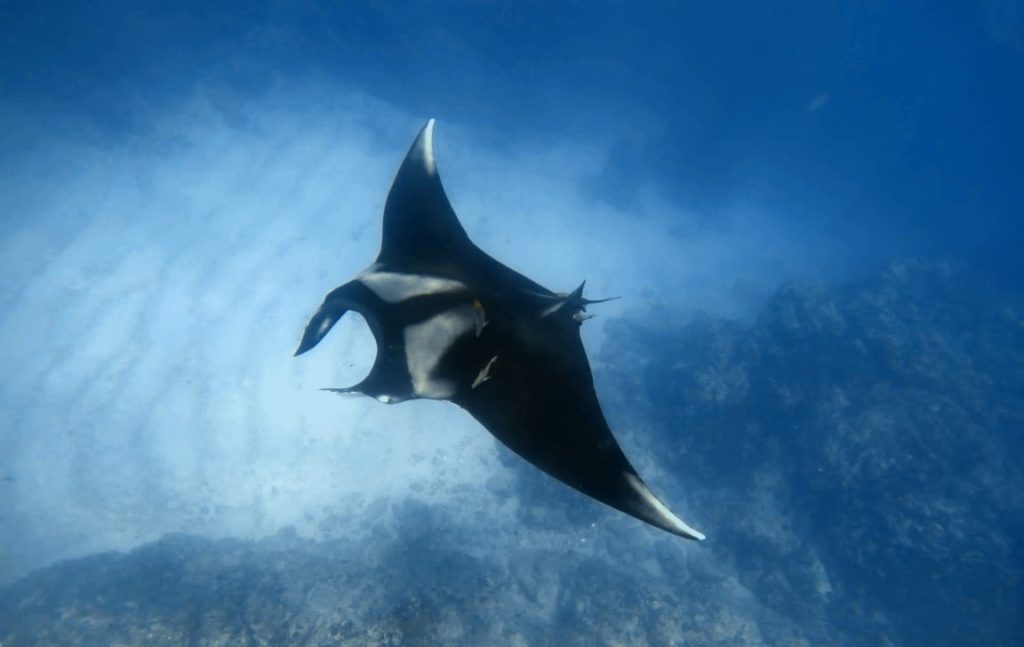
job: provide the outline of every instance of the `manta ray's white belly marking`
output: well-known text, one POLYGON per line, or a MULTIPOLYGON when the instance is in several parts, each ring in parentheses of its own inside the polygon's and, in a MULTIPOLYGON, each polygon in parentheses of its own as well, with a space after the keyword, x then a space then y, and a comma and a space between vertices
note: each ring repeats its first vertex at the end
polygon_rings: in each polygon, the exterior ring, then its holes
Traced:
MULTIPOLYGON (((406 361, 414 394, 420 398, 441 399, 451 398, 456 393, 456 385, 452 380, 436 375, 438 365, 446 353, 460 336, 481 329, 481 309, 472 302, 442 311, 423 321, 405 327, 404 334, 406 361)), ((413 298, 422 296, 468 292, 468 287, 460 281, 427 275, 377 271, 371 267, 357 278, 379 298, 388 304, 398 304, 413 298)))
POLYGON ((431 276, 415 274, 408 274, 367 270, 357 278, 380 299, 390 304, 399 303, 414 297, 419 296, 457 292, 467 290, 467 286, 459 281, 431 276))
POLYGON ((477 311, 472 304, 465 304, 442 312, 422 322, 408 326, 404 330, 404 336, 407 364, 411 378, 413 391, 417 397, 436 399, 448 399, 456 394, 456 383, 452 380, 436 375, 436 368, 445 354, 459 337, 474 332, 477 324, 477 311))

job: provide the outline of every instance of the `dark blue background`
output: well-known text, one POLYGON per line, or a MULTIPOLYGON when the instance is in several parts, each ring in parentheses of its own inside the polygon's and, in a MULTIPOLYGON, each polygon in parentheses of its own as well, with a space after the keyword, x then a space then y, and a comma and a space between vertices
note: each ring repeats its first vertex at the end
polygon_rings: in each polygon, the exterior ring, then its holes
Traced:
MULTIPOLYGON (((619 223, 601 233, 617 252, 622 232, 634 226, 660 245, 593 264, 582 244, 538 248, 553 272, 582 265, 640 283, 601 314, 607 344, 590 345, 599 395, 620 440, 686 508, 683 517, 710 536, 704 545, 672 544, 596 507, 504 452, 514 478, 499 474, 478 492, 493 509, 515 500, 517 523, 496 528, 414 500, 330 511, 374 533, 370 541, 312 547, 284 533, 288 556, 322 551, 338 579, 330 605, 312 597, 321 567, 283 566, 263 554, 277 544, 246 544, 246 575, 260 582, 269 568, 296 596, 236 579, 239 598, 253 594, 312 613, 322 604, 343 615, 364 603, 407 605, 410 593, 477 623, 476 645, 494 641, 495 618, 512 608, 530 637, 615 636, 634 626, 654 644, 682 635, 699 642, 1012 643, 1024 633, 1016 613, 1021 593, 1022 290, 1024 9, 1014 0, 971 3, 801 2, 656 3, 561 2, 179 4, 139 9, 136 3, 0 2, 0 115, 17 115, 0 134, 0 169, 39 169, 81 154, 71 173, 84 173, 98 159, 96 200, 78 210, 54 199, 45 223, 29 208, 0 215, 29 250, 5 266, 0 358, 26 379, 0 384, 6 416, 0 435, 22 462, 0 463, 0 502, 32 522, 23 543, 41 545, 39 562, 86 551, 90 526, 58 507, 35 514, 32 493, 82 490, 93 502, 132 488, 111 465, 135 466, 158 500, 164 456, 152 448, 185 426, 226 425, 179 452, 211 453, 208 469, 220 476, 289 444, 287 416, 264 416, 267 397, 329 429, 345 427, 326 406, 287 398, 313 390, 295 363, 286 382, 257 361, 281 352, 281 330, 306 320, 278 292, 319 295, 369 243, 369 201, 346 202, 358 249, 337 252, 333 217, 344 194, 384 194, 370 179, 353 189, 303 147, 283 152, 279 165, 252 164, 261 192, 223 168, 193 194, 173 183, 204 178, 202 163, 247 165, 244 137, 223 139, 179 169, 156 165, 176 128, 187 130, 196 89, 229 122, 270 96, 268 112, 330 99, 338 87, 371 96, 357 122, 370 131, 415 116, 380 153, 390 169, 424 118, 436 116, 489 153, 543 149, 608 151, 602 164, 566 193, 615 206, 599 215, 679 218, 680 223, 619 223), (761 257, 748 264, 767 283, 744 290, 741 271, 733 291, 757 304, 749 321, 729 321, 682 310, 732 282, 707 279, 748 263, 732 244, 776 248, 781 237, 814 263, 838 285, 776 287, 791 265, 769 273, 761 257), (73 476, 51 487, 46 469, 24 474, 21 465, 48 465, 49 436, 67 439, 74 461, 53 463, 73 476), (184 412, 160 410, 164 382, 131 399, 133 383, 164 374, 184 412), (647 262, 695 239, 708 241, 708 257, 647 262), (131 444, 117 446, 107 425, 139 414, 131 444), (173 298, 133 311, 134 297, 163 289, 173 298), (157 215, 133 235, 130 224, 140 204, 157 215), (323 214, 288 214, 294 199, 322 207, 323 214), (632 262, 680 277, 626 273, 632 262), (731 221, 738 205, 768 216, 731 221), (326 194, 303 198, 302 175, 326 194), (180 254, 172 229, 198 251, 180 254), (234 398, 252 417, 228 417, 234 398), (675 209, 646 209, 652 195, 675 209), (186 115, 170 127, 153 116, 186 115), (263 240, 288 251, 253 250, 263 240), (259 207, 272 216, 246 220, 259 207)), ((124 558, 104 557, 36 575, 0 592, 0 611, 34 599, 37 615, 7 628, 16 636, 63 629, 52 619, 97 597, 67 578, 104 585, 103 572, 136 584, 110 588, 133 604, 150 554, 204 594, 170 586, 158 612, 172 618, 193 604, 216 617, 219 570, 234 573, 236 544, 170 537, 124 558), (189 581, 195 570, 217 581, 189 581)), ((205 505, 215 489, 195 478, 204 516, 182 531, 233 536, 229 510, 205 505)), ((504 203, 507 219, 476 224, 497 242, 518 224, 516 205, 504 203)), ((267 122, 283 130, 252 149, 269 159, 287 133, 287 119, 267 122)), ((177 521, 153 504, 147 528, 177 521)), ((588 227, 587 213, 569 213, 572 222, 565 237, 588 227)), ((59 195, 66 169, 37 185, 59 195)), ((32 206, 33 184, 7 202, 32 206)), ((278 629, 298 617, 290 611, 266 625, 278 629)), ((381 455, 403 439, 382 434, 381 455)), ((197 128, 184 148, 217 129, 197 128)), ((274 499, 260 488, 252 507, 274 499)))
POLYGON ((815 230, 833 228, 837 238, 858 238, 868 259, 887 254, 969 254, 1016 276, 1015 251, 1021 240, 1024 85, 1024 13, 1014 1, 975 3, 700 3, 455 3, 321 3, 297 9, 290 3, 209 7, 202 3, 140 9, 133 3, 4 3, 0 8, 0 99, 26 102, 39 110, 84 114, 112 135, 137 126, 139 112, 172 103, 197 83, 213 78, 255 98, 275 79, 312 77, 341 81, 416 114, 454 119, 492 133, 491 146, 513 145, 517 137, 566 139, 597 137, 613 147, 605 170, 588 189, 601 198, 627 207, 641 186, 652 186, 673 202, 703 213, 712 227, 723 204, 742 198, 815 230))

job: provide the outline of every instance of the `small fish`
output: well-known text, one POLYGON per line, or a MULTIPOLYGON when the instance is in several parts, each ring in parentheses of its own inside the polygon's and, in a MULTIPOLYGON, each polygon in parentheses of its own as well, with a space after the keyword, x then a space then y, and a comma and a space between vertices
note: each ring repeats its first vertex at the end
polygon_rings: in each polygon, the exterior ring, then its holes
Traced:
POLYGON ((493 356, 487 363, 474 380, 471 386, 473 390, 491 378, 490 371, 492 367, 497 359, 497 356, 493 356))

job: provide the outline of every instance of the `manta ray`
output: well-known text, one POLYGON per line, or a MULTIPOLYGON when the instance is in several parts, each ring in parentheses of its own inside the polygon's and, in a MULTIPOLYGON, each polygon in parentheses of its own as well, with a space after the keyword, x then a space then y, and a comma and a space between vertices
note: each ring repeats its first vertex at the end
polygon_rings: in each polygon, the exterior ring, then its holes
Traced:
POLYGON ((508 448, 541 470, 586 495, 660 529, 688 539, 702 540, 705 536, 682 521, 647 486, 621 450, 602 413, 580 333, 581 324, 591 316, 586 307, 604 301, 584 297, 584 282, 570 292, 553 292, 489 256, 471 241, 449 202, 438 173, 433 148, 434 119, 429 120, 418 135, 397 172, 385 204, 381 248, 376 260, 355 278, 330 292, 307 324, 295 355, 303 354, 317 345, 348 310, 363 315, 377 343, 377 355, 368 376, 356 385, 324 391, 363 394, 389 404, 420 398, 447 400, 463 408, 508 448))

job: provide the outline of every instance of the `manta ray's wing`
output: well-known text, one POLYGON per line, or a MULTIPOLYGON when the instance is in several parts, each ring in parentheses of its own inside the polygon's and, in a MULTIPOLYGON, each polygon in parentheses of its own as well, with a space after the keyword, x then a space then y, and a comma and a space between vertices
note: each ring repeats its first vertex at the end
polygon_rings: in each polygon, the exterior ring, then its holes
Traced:
POLYGON ((432 144, 434 120, 430 120, 420 133, 408 152, 396 175, 386 201, 383 219, 382 245, 376 263, 408 273, 448 276, 459 270, 451 263, 451 259, 474 255, 479 251, 470 240, 458 219, 447 197, 437 173, 432 144))
POLYGON ((414 141, 397 173, 386 201, 383 222, 381 249, 376 262, 377 267, 405 274, 439 276, 464 282, 495 286, 507 291, 523 291, 552 295, 551 291, 492 258, 471 241, 458 219, 445 192, 438 173, 433 150, 434 119, 430 119, 414 141))
POLYGON ((623 453, 610 430, 599 405, 579 331, 579 324, 567 313, 562 317, 537 318, 527 326, 522 323, 514 331, 495 323, 494 360, 487 370, 487 379, 474 388, 462 391, 452 400, 464 408, 497 438, 515 452, 540 469, 587 495, 650 524, 682 537, 703 540, 704 535, 690 527, 670 511, 645 484, 623 453))
POLYGON ((471 241, 456 216, 438 177, 432 146, 433 119, 420 132, 397 174, 385 207, 381 249, 376 262, 350 282, 331 292, 308 324, 296 355, 314 347, 348 309, 365 316, 379 347, 374 367, 363 383, 337 391, 365 393, 388 403, 418 397, 450 400, 464 408, 502 442, 532 464, 587 495, 657 527, 692 540, 705 537, 678 519, 647 487, 621 451, 601 412, 579 331, 586 305, 597 302, 583 298, 582 285, 570 294, 556 294, 489 256, 471 241))

